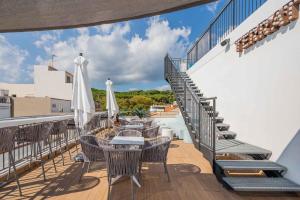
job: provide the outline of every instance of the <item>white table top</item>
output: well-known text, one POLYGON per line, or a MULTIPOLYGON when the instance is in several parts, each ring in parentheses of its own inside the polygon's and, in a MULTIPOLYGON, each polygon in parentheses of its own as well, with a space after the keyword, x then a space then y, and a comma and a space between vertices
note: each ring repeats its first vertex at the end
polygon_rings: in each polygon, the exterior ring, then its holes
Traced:
POLYGON ((120 136, 115 136, 110 142, 110 144, 115 145, 144 145, 144 137, 136 137, 120 136))
POLYGON ((121 127, 124 127, 126 129, 143 129, 144 127, 144 125, 142 124, 140 125, 125 125, 121 127))

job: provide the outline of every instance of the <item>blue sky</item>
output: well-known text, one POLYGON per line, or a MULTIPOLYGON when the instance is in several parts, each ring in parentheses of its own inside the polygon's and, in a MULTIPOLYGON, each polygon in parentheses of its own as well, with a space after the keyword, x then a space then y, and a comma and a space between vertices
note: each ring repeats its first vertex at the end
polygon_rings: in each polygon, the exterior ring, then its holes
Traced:
POLYGON ((51 55, 55 53, 54 63, 54 67, 72 72, 73 70, 73 61, 75 57, 79 52, 83 52, 89 61, 89 75, 92 87, 100 88, 104 88, 104 82, 109 76, 115 84, 115 88, 120 91, 139 89, 167 89, 167 84, 163 79, 163 57, 168 52, 175 57, 185 57, 187 50, 197 38, 207 27, 209 23, 228 0, 222 0, 218 2, 153 17, 106 25, 77 29, 14 33, 8 33, 0 34, 0 75, 0 82, 25 83, 32 83, 32 78, 33 66, 37 64, 49 64, 51 60, 51 55))

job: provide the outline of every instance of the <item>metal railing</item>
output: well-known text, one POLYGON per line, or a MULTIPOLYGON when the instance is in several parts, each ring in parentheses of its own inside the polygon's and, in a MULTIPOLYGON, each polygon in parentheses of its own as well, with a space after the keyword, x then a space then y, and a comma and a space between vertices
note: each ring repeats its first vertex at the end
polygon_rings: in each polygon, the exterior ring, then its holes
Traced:
POLYGON ((208 28, 199 38, 190 49, 187 54, 187 59, 190 60, 190 65, 187 66, 190 67, 199 60, 205 55, 213 48, 223 40, 238 26, 263 4, 268 0, 230 0, 217 16, 210 24, 208 28))
MULTIPOLYGON (((85 129, 87 131, 81 131, 77 129, 74 123, 73 117, 68 116, 64 119, 60 119, 64 116, 57 116, 57 120, 55 120, 55 117, 51 117, 51 121, 70 120, 67 131, 68 131, 67 138, 69 144, 75 143, 79 138, 80 134, 87 134, 87 132, 92 132, 96 129, 98 130, 103 129, 108 127, 107 112, 101 112, 95 114, 91 121, 85 129)), ((15 143, 13 154, 17 167, 25 166, 29 164, 29 160, 36 155, 37 149, 37 144, 29 144, 25 142, 21 142, 19 143, 15 143)), ((8 156, 8 152, 0 153, 0 177, 3 177, 8 171, 9 163, 8 156)), ((55 151, 59 149, 59 144, 58 140, 61 140, 62 147, 67 148, 65 141, 60 136, 54 135, 50 135, 49 141, 53 150, 55 151)), ((41 116, 37 122, 34 122, 26 123, 26 119, 16 123, 18 123, 20 127, 25 125, 25 126, 38 123, 44 123, 49 121, 48 117, 44 117, 44 122, 40 122, 41 116)), ((43 156, 49 155, 49 145, 42 142, 42 152, 43 156)), ((8 127, 12 126, 9 123, 7 126, 8 127)), ((1 127, 5 127, 2 123, 1 127)))
POLYGON ((216 97, 210 98, 206 98, 198 96, 197 89, 193 88, 188 81, 183 75, 184 73, 180 71, 180 68, 178 67, 178 63, 183 63, 178 59, 173 60, 167 55, 165 58, 165 76, 166 80, 170 83, 172 89, 175 94, 176 100, 183 116, 188 129, 191 136, 194 144, 213 165, 215 158, 216 126, 215 128, 216 101, 216 97), (202 104, 204 102, 211 104, 207 108, 202 104))

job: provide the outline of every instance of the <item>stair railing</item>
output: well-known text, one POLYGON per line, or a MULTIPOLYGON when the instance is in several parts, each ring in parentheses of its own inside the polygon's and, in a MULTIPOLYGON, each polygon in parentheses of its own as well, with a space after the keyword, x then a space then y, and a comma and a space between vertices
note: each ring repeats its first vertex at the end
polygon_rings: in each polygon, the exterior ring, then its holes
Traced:
POLYGON ((172 59, 167 55, 165 58, 165 78, 169 83, 175 95, 177 103, 180 109, 188 129, 191 137, 196 148, 200 150, 207 160, 208 159, 212 165, 215 159, 216 127, 215 128, 216 106, 216 97, 207 98, 200 96, 200 93, 195 86, 191 86, 191 82, 185 74, 185 73, 180 71, 186 67, 182 67, 182 63, 186 63, 188 65, 189 62, 183 61, 179 59, 172 59), (209 102, 210 107, 206 104, 201 104, 204 102, 209 102))

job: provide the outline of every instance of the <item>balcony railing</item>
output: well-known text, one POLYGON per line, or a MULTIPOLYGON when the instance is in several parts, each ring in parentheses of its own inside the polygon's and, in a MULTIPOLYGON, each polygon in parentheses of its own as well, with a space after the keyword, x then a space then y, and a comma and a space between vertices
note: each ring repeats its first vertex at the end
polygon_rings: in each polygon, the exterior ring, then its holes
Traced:
MULTIPOLYGON (((94 116, 84 129, 84 131, 78 131, 75 126, 73 118, 73 115, 51 116, 38 117, 24 118, 12 119, 4 120, 0 121, 0 128, 5 127, 11 127, 29 125, 38 123, 53 122, 63 120, 69 120, 68 127, 67 132, 68 130, 67 139, 69 144, 74 144, 78 140, 80 135, 85 133, 85 131, 90 132, 102 129, 107 128, 107 112, 98 112, 94 116)), ((23 167, 29 164, 29 160, 30 160, 32 156, 36 155, 37 149, 37 144, 30 144, 23 142, 18 143, 16 142, 14 147, 13 156, 16 163, 17 167, 23 167)), ((0 153, 0 180, 4 175, 8 173, 9 164, 8 161, 8 152, 0 153)), ((53 136, 51 135, 49 139, 53 150, 56 151, 60 148, 57 136, 53 136)), ((49 155, 49 145, 42 143, 42 152, 43 156, 49 155)), ((67 148, 65 141, 61 141, 62 147, 67 148)))
POLYGON ((238 26, 263 4, 268 0, 230 0, 208 27, 208 28, 199 38, 188 52, 187 55, 187 59, 190 61, 188 67, 190 67, 199 60, 203 57, 213 48, 223 40, 238 26))

